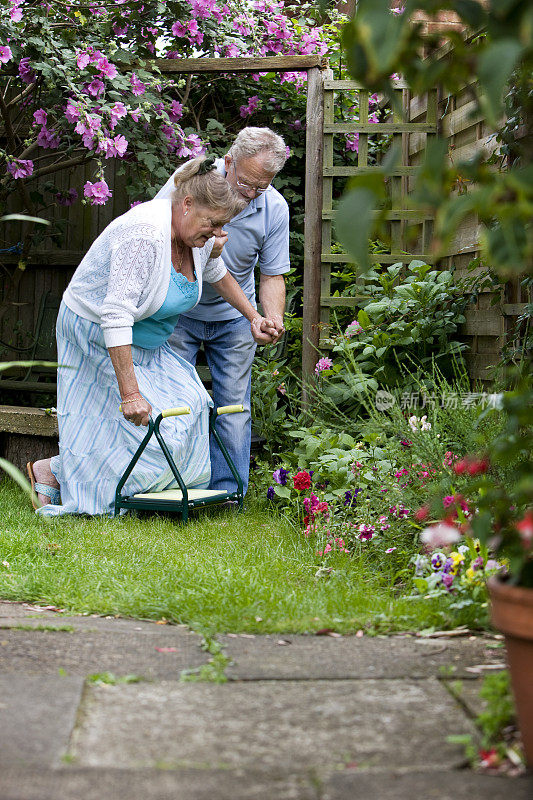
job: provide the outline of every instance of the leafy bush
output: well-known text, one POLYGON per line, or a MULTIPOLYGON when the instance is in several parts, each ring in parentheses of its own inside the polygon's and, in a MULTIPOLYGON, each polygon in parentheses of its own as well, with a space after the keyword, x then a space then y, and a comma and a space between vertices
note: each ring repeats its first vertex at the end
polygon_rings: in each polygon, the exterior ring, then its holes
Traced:
POLYGON ((332 337, 332 361, 324 360, 317 364, 317 394, 328 398, 349 417, 361 412, 369 393, 377 391, 378 387, 412 389, 422 374, 429 389, 434 389, 431 375, 436 367, 445 378, 452 378, 465 345, 455 336, 460 324, 465 321, 464 311, 474 295, 465 293, 464 288, 455 282, 451 271, 438 271, 420 261, 412 261, 404 274, 402 264, 395 264, 380 272, 372 270, 365 275, 360 287, 362 298, 357 318, 345 330, 332 337))

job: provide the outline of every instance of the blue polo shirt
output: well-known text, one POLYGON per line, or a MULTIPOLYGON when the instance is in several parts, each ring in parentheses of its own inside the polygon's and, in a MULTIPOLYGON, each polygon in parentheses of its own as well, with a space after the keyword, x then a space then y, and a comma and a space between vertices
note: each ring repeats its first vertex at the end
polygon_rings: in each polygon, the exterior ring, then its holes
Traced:
MULTIPOLYGON (((267 191, 251 200, 247 207, 223 228, 228 234, 228 240, 222 251, 222 258, 228 270, 238 282, 252 305, 256 308, 254 271, 257 265, 263 275, 282 275, 290 270, 289 249, 289 211, 287 203, 276 189, 270 187, 267 191)), ((210 284, 204 282, 202 294, 199 304, 183 316, 204 321, 222 321, 238 318, 241 314, 222 298, 210 284)), ((225 176, 224 159, 217 159, 216 166, 218 171, 225 176)))

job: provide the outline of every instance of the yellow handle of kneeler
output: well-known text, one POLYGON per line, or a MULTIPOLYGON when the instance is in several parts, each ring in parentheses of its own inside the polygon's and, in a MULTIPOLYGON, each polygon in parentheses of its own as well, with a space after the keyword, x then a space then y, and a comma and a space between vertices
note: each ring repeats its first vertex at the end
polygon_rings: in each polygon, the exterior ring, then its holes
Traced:
POLYGON ((161 414, 162 418, 166 418, 168 417, 175 416, 186 415, 191 413, 190 408, 191 407, 185 406, 182 407, 170 408, 162 411, 161 414))
POLYGON ((230 405, 217 408, 217 415, 226 414, 238 413, 244 411, 244 407, 241 403, 240 405, 230 405))

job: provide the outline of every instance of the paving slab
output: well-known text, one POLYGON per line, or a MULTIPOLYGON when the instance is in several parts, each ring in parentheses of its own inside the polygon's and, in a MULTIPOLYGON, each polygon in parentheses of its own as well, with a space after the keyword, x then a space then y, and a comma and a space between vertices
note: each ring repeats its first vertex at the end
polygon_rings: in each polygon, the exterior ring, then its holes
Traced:
POLYGON ((0 775, 7 766, 53 766, 61 763, 62 756, 66 753, 76 717, 83 690, 83 679, 74 677, 39 677, 20 675, 0 675, 0 775))
MULTIPOLYGON (((334 775, 325 780, 320 800, 406 800, 410 798, 420 798, 420 800, 533 800, 533 779, 528 777, 508 778, 478 774, 467 769, 453 772, 412 772, 401 774, 367 774, 354 772, 334 775)), ((436 752, 434 761, 440 756, 436 752)))
POLYGON ((29 771, 13 770, 3 771, 0 777, 0 797, 4 800, 117 800, 122 797, 131 800, 273 800, 321 800, 316 783, 312 778, 302 775, 280 775, 274 772, 263 772, 252 770, 211 770, 195 769, 159 770, 82 769, 71 767, 61 770, 29 771))
POLYGON ((110 630, 93 619, 91 626, 84 630, 77 629, 71 632, 58 630, 25 630, 9 628, 0 629, 0 672, 35 675, 58 675, 60 669, 68 675, 87 676, 96 673, 111 672, 118 677, 132 673, 147 680, 164 679, 178 680, 181 670, 197 667, 207 662, 211 657, 200 648, 201 638, 179 627, 150 625, 142 630, 132 622, 127 629, 118 625, 116 630, 110 630))
POLYGON ((0 619, 7 617, 37 617, 44 618, 57 618, 58 614, 50 610, 47 610, 42 607, 32 605, 32 604, 13 601, 8 601, 2 600, 0 603, 0 619))
POLYGON ((473 725, 436 678, 409 682, 383 679, 348 681, 296 681, 227 683, 222 685, 191 683, 171 683, 94 687, 89 691, 81 723, 73 735, 71 753, 79 766, 137 768, 155 766, 208 766, 216 768, 253 768, 301 771, 337 768, 354 761, 364 768, 422 768, 432 763, 437 754, 441 766, 451 769, 464 761, 463 748, 445 742, 448 734, 474 734, 473 725))
POLYGON ((56 628, 60 630, 66 626, 81 630, 108 631, 137 631, 154 632, 163 628, 176 629, 188 632, 189 628, 185 625, 172 625, 163 621, 141 620, 114 615, 104 616, 96 614, 77 614, 48 610, 44 607, 34 606, 30 604, 0 601, 0 628, 33 628, 38 629, 42 627, 49 629, 56 628))
POLYGON ((366 637, 345 636, 337 638, 326 636, 282 635, 243 636, 219 635, 218 639, 233 662, 225 671, 228 678, 238 680, 321 680, 384 678, 395 679, 401 678, 420 679, 441 675, 443 670, 449 670, 453 678, 477 678, 478 674, 469 671, 473 666, 504 662, 504 652, 488 648, 490 640, 482 636, 444 639, 426 639, 411 637, 366 637))

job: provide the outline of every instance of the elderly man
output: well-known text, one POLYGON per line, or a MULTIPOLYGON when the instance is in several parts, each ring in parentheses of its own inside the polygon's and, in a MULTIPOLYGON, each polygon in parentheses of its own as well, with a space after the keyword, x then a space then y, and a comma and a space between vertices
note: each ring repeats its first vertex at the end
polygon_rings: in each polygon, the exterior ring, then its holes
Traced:
MULTIPOLYGON (((270 184, 286 162, 286 146, 282 138, 268 128, 248 127, 241 130, 226 156, 216 162, 217 169, 247 202, 247 207, 224 227, 224 236, 216 241, 214 255, 220 251, 226 267, 239 283, 248 299, 255 307, 255 267, 259 268, 259 298, 264 316, 274 323, 277 334, 265 337, 265 341, 277 341, 284 331, 285 284, 283 274, 289 271, 289 214, 287 202, 270 184)), ((200 303, 189 313, 181 315, 169 342, 176 352, 194 365, 199 348, 203 344, 211 374, 215 406, 243 403, 245 414, 223 416, 218 424, 220 434, 243 480, 245 493, 248 485, 251 431, 250 397, 251 393, 251 371, 256 345, 250 331, 250 323, 207 285, 203 290, 200 303)), ((216 442, 211 441, 212 488, 235 490, 236 485, 216 442)))

